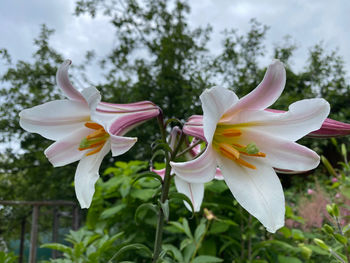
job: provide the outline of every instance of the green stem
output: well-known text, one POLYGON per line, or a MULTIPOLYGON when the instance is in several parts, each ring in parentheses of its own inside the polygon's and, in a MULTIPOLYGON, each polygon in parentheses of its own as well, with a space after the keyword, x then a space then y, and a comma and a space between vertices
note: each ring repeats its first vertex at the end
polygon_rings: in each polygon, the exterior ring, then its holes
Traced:
MULTIPOLYGON (((161 196, 160 201, 163 204, 168 198, 169 190, 171 182, 171 169, 170 162, 175 158, 178 151, 184 139, 183 133, 182 132, 180 138, 175 148, 171 154, 166 153, 165 155, 166 163, 166 167, 161 196)), ((153 263, 157 262, 161 250, 163 230, 164 224, 164 213, 161 207, 159 209, 157 225, 155 240, 153 258, 153 263)), ((166 143, 166 133, 163 118, 161 113, 158 118, 158 122, 160 129, 163 143, 166 143)))
POLYGON ((184 154, 192 149, 201 143, 202 143, 202 140, 199 140, 193 144, 178 154, 177 155, 176 157, 178 157, 184 154))

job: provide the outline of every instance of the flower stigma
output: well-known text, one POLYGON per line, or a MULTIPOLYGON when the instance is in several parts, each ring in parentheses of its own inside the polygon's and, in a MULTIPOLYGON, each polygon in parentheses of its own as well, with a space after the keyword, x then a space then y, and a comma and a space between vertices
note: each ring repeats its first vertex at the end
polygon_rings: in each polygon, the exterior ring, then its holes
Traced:
POLYGON ((213 145, 215 150, 227 158, 232 160, 241 165, 251 169, 256 169, 256 167, 242 158, 242 156, 261 157, 266 157, 266 153, 260 152, 256 144, 252 142, 246 145, 238 143, 240 138, 238 138, 242 135, 242 131, 233 125, 225 125, 221 124, 217 126, 213 140, 213 145))
POLYGON ((98 153, 103 147, 105 143, 109 137, 109 134, 104 130, 103 126, 93 122, 86 122, 84 125, 88 128, 96 130, 81 140, 80 144, 78 149, 81 151, 89 149, 91 149, 92 150, 88 152, 84 155, 89 156, 98 153))

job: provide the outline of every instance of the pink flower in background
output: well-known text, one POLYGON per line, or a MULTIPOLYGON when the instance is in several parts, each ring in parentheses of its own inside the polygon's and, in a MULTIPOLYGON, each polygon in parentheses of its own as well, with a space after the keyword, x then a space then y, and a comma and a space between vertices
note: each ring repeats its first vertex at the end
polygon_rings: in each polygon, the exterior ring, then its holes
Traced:
MULTIPOLYGON (((216 87, 204 91, 200 97, 203 109, 202 126, 186 124, 184 132, 207 141, 207 147, 204 153, 194 160, 181 163, 171 162, 172 170, 183 180, 190 183, 204 183, 213 179, 218 166, 221 171, 224 179, 237 201, 250 213, 258 219, 270 232, 274 232, 284 225, 284 216, 285 210, 283 189, 273 167, 288 171, 303 171, 315 168, 319 163, 319 156, 311 150, 294 142, 309 133, 320 128, 329 113, 329 105, 324 99, 313 99, 299 101, 290 105, 288 113, 277 113, 265 111, 265 109, 273 104, 283 91, 286 78, 284 66, 280 61, 274 61, 269 67, 263 80, 257 88, 239 100, 235 93, 224 88, 216 87)), ((200 116, 192 116, 188 123, 192 124, 200 120, 200 116)))
POLYGON ((51 163, 56 167, 63 166, 79 160, 79 162, 75 175, 75 188, 76 194, 82 208, 88 208, 91 203, 94 192, 94 186, 99 177, 98 171, 101 163, 105 155, 111 151, 113 156, 117 156, 122 154, 129 150, 136 142, 137 138, 124 136, 130 129, 145 121, 158 115, 159 111, 158 107, 151 102, 146 101, 128 104, 115 104, 100 102, 101 96, 98 90, 93 87, 87 88, 80 92, 72 86, 68 78, 68 69, 71 63, 71 60, 66 60, 59 68, 56 75, 58 87, 61 89, 68 99, 52 101, 20 112, 20 126, 27 131, 37 133, 48 139, 56 141, 52 145, 45 150, 45 154, 51 163))
POLYGON ((307 193, 308 195, 312 195, 314 192, 315 191, 311 189, 307 189, 307 193))
POLYGON ((335 177, 334 177, 331 179, 332 183, 338 182, 338 179, 335 177))

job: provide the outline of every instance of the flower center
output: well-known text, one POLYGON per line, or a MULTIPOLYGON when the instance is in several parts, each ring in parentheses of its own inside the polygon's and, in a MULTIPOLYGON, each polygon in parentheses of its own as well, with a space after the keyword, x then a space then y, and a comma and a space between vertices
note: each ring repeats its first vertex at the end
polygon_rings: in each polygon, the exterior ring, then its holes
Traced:
POLYGON ((264 157, 267 155, 259 151, 258 147, 252 142, 246 145, 239 143, 241 134, 242 136, 242 131, 236 127, 232 125, 222 125, 218 124, 216 129, 213 140, 214 149, 224 156, 232 160, 241 165, 251 169, 256 169, 256 167, 242 158, 242 156, 260 157, 264 157))
POLYGON ((109 137, 109 135, 104 129, 102 126, 96 123, 92 122, 86 122, 85 125, 88 128, 95 130, 90 134, 81 140, 80 144, 78 149, 81 151, 89 149, 92 151, 88 151, 85 155, 87 156, 95 154, 99 152, 103 147, 109 137))

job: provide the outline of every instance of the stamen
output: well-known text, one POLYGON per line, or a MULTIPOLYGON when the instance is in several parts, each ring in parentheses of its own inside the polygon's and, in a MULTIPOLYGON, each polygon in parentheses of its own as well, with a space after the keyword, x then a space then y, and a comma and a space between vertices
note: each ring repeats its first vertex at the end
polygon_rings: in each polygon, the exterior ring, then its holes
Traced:
POLYGON ((99 146, 99 147, 94 150, 87 153, 84 155, 88 156, 92 155, 100 151, 102 148, 104 144, 104 141, 103 144, 99 146))
POLYGON ((87 139, 98 138, 96 137, 101 137, 101 135, 105 135, 106 133, 104 129, 100 129, 98 130, 97 130, 86 137, 87 139))
POLYGON ((222 153, 229 158, 235 160, 239 158, 240 154, 238 150, 234 148, 230 145, 225 143, 221 143, 220 145, 219 143, 219 148, 222 153))
POLYGON ((104 128, 100 125, 96 123, 92 122, 86 122, 85 125, 86 127, 92 129, 96 130, 103 129, 104 131, 104 128))
POLYGON ((251 154, 244 152, 239 152, 242 154, 247 156, 260 157, 266 157, 266 154, 262 152, 259 152, 255 154, 251 154))
POLYGON ((80 151, 88 149, 91 149, 97 146, 103 145, 105 142, 105 140, 101 141, 100 141, 96 143, 83 147, 79 146, 79 148, 78 148, 80 151))
POLYGON ((240 159, 235 160, 236 162, 248 168, 253 169, 255 170, 256 168, 255 166, 247 162, 240 158, 240 159))

